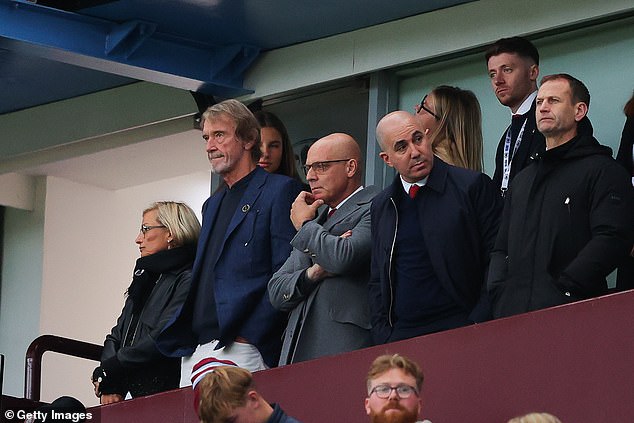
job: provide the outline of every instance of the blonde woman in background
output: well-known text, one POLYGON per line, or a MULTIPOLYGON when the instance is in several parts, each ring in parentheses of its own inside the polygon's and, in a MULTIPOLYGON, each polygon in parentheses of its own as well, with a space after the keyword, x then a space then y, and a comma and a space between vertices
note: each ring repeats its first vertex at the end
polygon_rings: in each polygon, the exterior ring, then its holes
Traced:
POLYGON ((479 103, 473 92, 455 87, 442 85, 437 87, 424 97, 420 104, 416 106, 416 112, 432 141, 432 148, 435 155, 448 164, 481 172, 483 167, 483 147, 481 117, 481 111, 479 103))

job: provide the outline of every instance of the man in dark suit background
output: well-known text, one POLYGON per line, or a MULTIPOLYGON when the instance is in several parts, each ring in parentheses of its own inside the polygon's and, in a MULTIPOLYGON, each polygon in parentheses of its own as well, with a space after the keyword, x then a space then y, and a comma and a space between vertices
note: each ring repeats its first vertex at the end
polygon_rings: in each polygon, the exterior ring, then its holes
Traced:
POLYGON ((530 163, 531 156, 541 153, 545 150, 545 141, 543 135, 537 130, 535 116, 535 99, 537 92, 537 80, 539 73, 539 53, 531 42, 521 37, 511 37, 498 40, 488 48, 485 54, 488 72, 495 95, 502 105, 509 107, 512 115, 511 123, 503 134, 496 151, 496 164, 493 181, 503 197, 515 175, 530 163))
POLYGON ((306 174, 312 193, 301 192, 293 204, 290 217, 298 232, 291 242, 294 248, 285 264, 274 274, 269 284, 269 294, 273 306, 282 311, 291 312, 283 341, 280 365, 289 364, 370 346, 370 320, 367 296, 367 286, 369 278, 371 245, 370 224, 370 202, 378 190, 374 187, 363 188, 362 182, 361 151, 356 141, 348 134, 334 133, 318 140, 309 149, 305 166, 306 174), (317 215, 318 208, 325 204, 322 211, 317 215))
POLYGON ((489 177, 479 172, 448 165, 433 155, 431 141, 416 116, 404 111, 397 111, 387 115, 377 124, 376 135, 382 150, 380 156, 388 166, 394 167, 399 173, 392 184, 374 198, 371 206, 372 248, 370 291, 370 306, 372 317, 372 332, 375 343, 389 342, 462 326, 488 319, 490 313, 485 287, 485 276, 500 220, 502 200, 489 177))
POLYGON ((289 177, 268 173, 257 166, 260 153, 260 135, 258 121, 243 104, 235 100, 228 100, 210 107, 202 116, 203 137, 212 172, 221 175, 226 185, 207 200, 203 207, 203 223, 192 273, 192 286, 184 306, 159 336, 158 345, 163 353, 173 356, 189 356, 183 360, 181 386, 188 385, 192 365, 211 357, 254 371, 277 365, 285 316, 273 308, 268 298, 266 287, 271 276, 284 262, 292 250, 289 243, 295 232, 289 217, 289 211, 293 200, 301 189, 300 184, 289 177))

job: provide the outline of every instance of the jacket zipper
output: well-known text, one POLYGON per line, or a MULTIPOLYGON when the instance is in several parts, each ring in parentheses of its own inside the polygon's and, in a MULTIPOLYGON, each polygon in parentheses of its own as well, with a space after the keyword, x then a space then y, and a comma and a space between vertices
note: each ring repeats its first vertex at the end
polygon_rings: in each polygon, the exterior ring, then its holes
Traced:
POLYGON ((397 234, 398 228, 398 211, 394 201, 390 196, 390 200, 394 208, 396 220, 395 224, 394 235, 391 247, 389 259, 388 275, 388 279, 390 292, 390 302, 388 318, 389 323, 390 327, 393 327, 392 314, 394 294, 393 295, 392 272, 392 264, 393 256, 397 234))
MULTIPOLYGON (((144 306, 140 313, 134 329, 134 332, 131 340, 130 341, 130 346, 134 345, 134 343, 139 326, 144 309, 145 311, 145 306, 144 306)), ((162 277, 162 274, 160 274, 156 282, 155 281, 155 286, 159 283, 162 277)), ((124 342, 126 338, 127 340, 127 335, 129 331, 130 327, 130 325, 129 324, 127 332, 126 330, 126 335, 124 338, 124 342)), ((151 296, 151 291, 150 294, 151 296)), ((132 318, 131 321, 133 320, 132 318)))

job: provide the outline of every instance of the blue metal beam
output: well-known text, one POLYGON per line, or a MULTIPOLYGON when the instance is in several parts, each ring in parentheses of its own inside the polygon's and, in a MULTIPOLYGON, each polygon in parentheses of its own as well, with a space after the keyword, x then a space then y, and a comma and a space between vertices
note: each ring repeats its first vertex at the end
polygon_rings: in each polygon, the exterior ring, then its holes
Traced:
POLYGON ((222 97, 238 96, 253 91, 243 88, 243 75, 259 54, 260 48, 243 45, 216 46, 168 36, 159 32, 154 23, 137 21, 118 23, 13 0, 0 0, 0 47, 26 54, 132 78, 222 97))

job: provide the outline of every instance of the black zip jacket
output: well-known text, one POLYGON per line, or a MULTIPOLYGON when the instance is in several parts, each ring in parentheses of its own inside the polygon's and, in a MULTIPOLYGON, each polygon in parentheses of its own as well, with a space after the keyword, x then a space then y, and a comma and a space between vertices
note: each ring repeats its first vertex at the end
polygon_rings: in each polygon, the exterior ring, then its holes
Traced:
POLYGON ((610 148, 600 145, 592 135, 592 128, 586 117, 579 125, 579 134, 569 142, 545 152, 513 180, 506 202, 501 226, 491 260, 488 282, 494 317, 506 316, 589 298, 607 293, 606 277, 629 254, 634 238, 634 195, 629 176, 612 157, 610 148))
POLYGON ((106 337, 101 359, 101 367, 106 371, 107 383, 103 384, 101 392, 105 394, 116 393, 123 395, 129 391, 132 397, 136 397, 178 388, 180 377, 180 359, 166 357, 160 353, 155 344, 155 338, 184 302, 187 296, 191 281, 191 263, 186 266, 159 274, 157 281, 138 316, 134 316, 132 299, 128 297, 117 323, 106 337))

